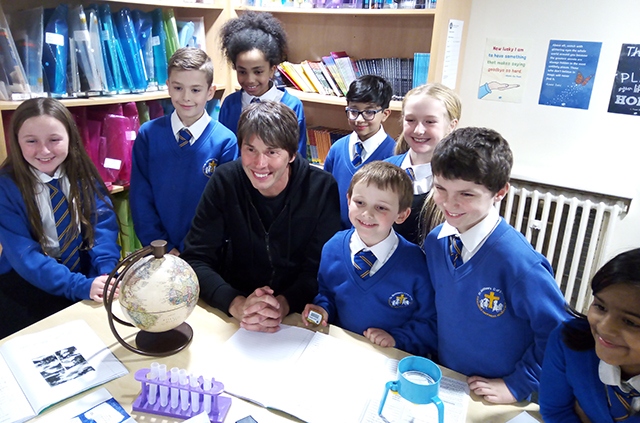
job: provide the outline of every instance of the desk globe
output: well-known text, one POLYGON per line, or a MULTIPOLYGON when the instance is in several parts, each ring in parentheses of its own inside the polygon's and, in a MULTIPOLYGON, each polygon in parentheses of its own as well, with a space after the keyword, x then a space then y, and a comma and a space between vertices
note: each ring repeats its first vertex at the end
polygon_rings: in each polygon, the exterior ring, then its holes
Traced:
POLYGON ((121 261, 110 275, 105 285, 104 296, 110 327, 115 337, 125 348, 140 354, 154 356, 164 356, 173 354, 185 348, 190 342, 193 336, 193 330, 185 321, 197 304, 199 293, 199 284, 195 272, 185 261, 176 256, 166 253, 167 241, 152 241, 151 245, 131 254, 121 261), (124 325, 141 329, 136 336, 136 347, 132 346, 121 337, 115 329, 114 320, 124 325), (119 302, 124 315, 131 322, 125 322, 112 313, 113 298, 117 287, 119 287, 119 302), (113 289, 108 293, 107 288, 113 281, 113 289))

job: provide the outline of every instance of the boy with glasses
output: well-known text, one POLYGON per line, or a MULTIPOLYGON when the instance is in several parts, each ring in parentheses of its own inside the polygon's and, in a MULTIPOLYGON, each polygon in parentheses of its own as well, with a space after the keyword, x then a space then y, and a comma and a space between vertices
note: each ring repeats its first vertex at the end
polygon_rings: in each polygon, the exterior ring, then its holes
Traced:
POLYGON ((373 75, 363 75, 351 83, 346 97, 347 101, 346 113, 350 127, 354 132, 336 141, 331 147, 324 165, 324 169, 333 174, 338 183, 340 198, 342 228, 347 229, 352 227, 348 217, 347 191, 353 176, 358 169, 364 164, 379 160, 383 160, 393 155, 395 141, 384 130, 382 123, 387 119, 391 112, 388 108, 392 97, 392 87, 384 78, 373 75))

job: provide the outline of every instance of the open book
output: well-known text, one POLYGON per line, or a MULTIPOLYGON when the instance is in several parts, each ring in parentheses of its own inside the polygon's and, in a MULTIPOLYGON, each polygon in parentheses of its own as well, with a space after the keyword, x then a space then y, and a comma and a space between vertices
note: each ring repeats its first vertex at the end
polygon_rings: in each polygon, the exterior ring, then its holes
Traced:
POLYGON ((85 321, 76 320, 33 334, 16 337, 0 346, 0 423, 13 423, 22 422, 34 417, 47 407, 91 388, 127 374, 127 370, 110 351, 85 321))
MULTIPOLYGON (((240 329, 224 344, 217 359, 213 376, 225 385, 225 392, 269 408, 279 410, 308 422, 384 422, 377 415, 377 407, 384 391, 385 383, 396 379, 397 361, 354 342, 349 342, 327 335, 298 327, 281 325, 281 330, 272 334, 253 332, 240 329)), ((461 412, 464 423, 468 395, 464 391, 466 383, 443 377, 448 380, 458 389, 462 389, 458 404, 450 404, 449 407, 465 407, 461 412)))

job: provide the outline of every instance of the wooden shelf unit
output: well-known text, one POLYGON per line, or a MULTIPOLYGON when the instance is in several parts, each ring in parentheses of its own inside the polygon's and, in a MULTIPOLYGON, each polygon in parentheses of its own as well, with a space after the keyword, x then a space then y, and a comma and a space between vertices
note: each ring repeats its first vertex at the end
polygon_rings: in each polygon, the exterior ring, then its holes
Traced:
MULTIPOLYGON (((371 10, 346 8, 342 9, 276 8, 235 7, 230 15, 237 15, 249 10, 268 11, 283 23, 289 39, 289 61, 298 63, 304 60, 317 61, 332 51, 345 51, 354 59, 391 57, 412 58, 415 52, 426 52, 431 53, 428 82, 442 81, 448 26, 451 19, 464 20, 462 43, 459 57, 463 57, 471 5, 471 0, 438 0, 436 9, 383 9, 371 10)), ((343 129, 349 129, 344 112, 346 101, 343 97, 338 97, 304 93, 296 90, 289 90, 303 101, 308 126, 325 126, 343 129)), ((401 102, 395 101, 391 104, 392 114, 384 124, 386 131, 394 138, 401 132, 401 102)), ((461 75, 462 66, 458 65, 458 80, 461 75)))
MULTIPOLYGON (((177 18, 184 17, 204 17, 206 49, 214 64, 214 81, 218 90, 216 97, 222 97, 223 91, 229 87, 231 74, 230 68, 223 57, 219 47, 218 34, 221 26, 228 18, 229 0, 216 0, 215 4, 189 3, 176 0, 160 1, 154 0, 114 0, 106 1, 98 0, 99 3, 110 3, 112 12, 124 7, 149 11, 158 8, 173 8, 177 18)), ((129 94, 61 100, 67 107, 86 106, 144 101, 158 99, 169 98, 167 91, 152 91, 138 94, 129 94)), ((18 2, 3 2, 2 6, 5 13, 42 6, 47 7, 56 7, 60 2, 56 0, 22 0, 18 2)), ((0 164, 6 157, 7 152, 3 125, 9 111, 14 110, 19 106, 20 101, 0 101, 0 164)))
MULTIPOLYGON (((238 87, 235 73, 222 54, 218 35, 221 27, 226 21, 248 10, 268 11, 282 22, 288 35, 290 48, 288 60, 298 63, 304 60, 317 60, 333 51, 346 51, 353 59, 388 57, 412 58, 415 52, 431 52, 428 81, 441 81, 444 67, 448 23, 452 19, 465 21, 460 56, 463 57, 471 5, 471 0, 438 0, 436 9, 380 9, 374 10, 352 9, 268 8, 233 6, 234 0, 217 0, 212 4, 190 3, 174 0, 159 2, 155 0, 109 0, 113 10, 127 7, 149 11, 158 7, 174 9, 176 17, 204 17, 206 32, 206 48, 215 65, 214 78, 218 92, 216 96, 223 98, 238 87)), ((304 102, 307 126, 325 126, 349 130, 344 111, 346 100, 342 97, 326 96, 289 90, 304 102)), ((67 100, 62 101, 69 107, 147 100, 168 97, 165 91, 149 93, 67 100)), ((391 106, 392 114, 385 124, 385 128, 391 136, 396 137, 401 129, 401 102, 394 101, 391 106)), ((3 6, 5 12, 39 6, 54 7, 58 4, 57 0, 20 0, 3 6)), ((0 102, 0 129, 5 112, 17 108, 18 102, 0 102)), ((6 157, 4 132, 0 130, 0 161, 6 157)), ((457 78, 461 76, 462 67, 460 62, 457 78)))

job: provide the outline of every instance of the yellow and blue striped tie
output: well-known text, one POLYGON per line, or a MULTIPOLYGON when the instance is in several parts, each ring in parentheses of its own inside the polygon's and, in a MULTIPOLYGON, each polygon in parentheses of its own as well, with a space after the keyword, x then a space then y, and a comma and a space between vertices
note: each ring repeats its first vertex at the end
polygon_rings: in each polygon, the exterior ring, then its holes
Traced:
POLYGON ((60 249, 60 262, 66 266, 72 271, 76 271, 79 267, 80 261, 80 255, 79 250, 82 243, 81 235, 74 238, 70 237, 72 226, 71 215, 69 209, 67 199, 61 189, 59 180, 53 179, 46 185, 49 187, 51 204, 54 216, 60 249))
POLYGON ((354 267, 358 276, 363 279, 366 279, 370 277, 370 272, 371 268, 377 259, 373 252, 369 251, 365 251, 364 249, 357 252, 354 256, 354 267))
POLYGON ((178 134, 179 140, 179 145, 181 148, 190 146, 190 142, 193 136, 192 135, 190 131, 186 128, 182 128, 179 132, 178 134))
POLYGON ((459 266, 463 264, 462 253, 463 244, 461 238, 452 234, 449 238, 449 245, 450 255, 453 266, 457 268, 459 266))

